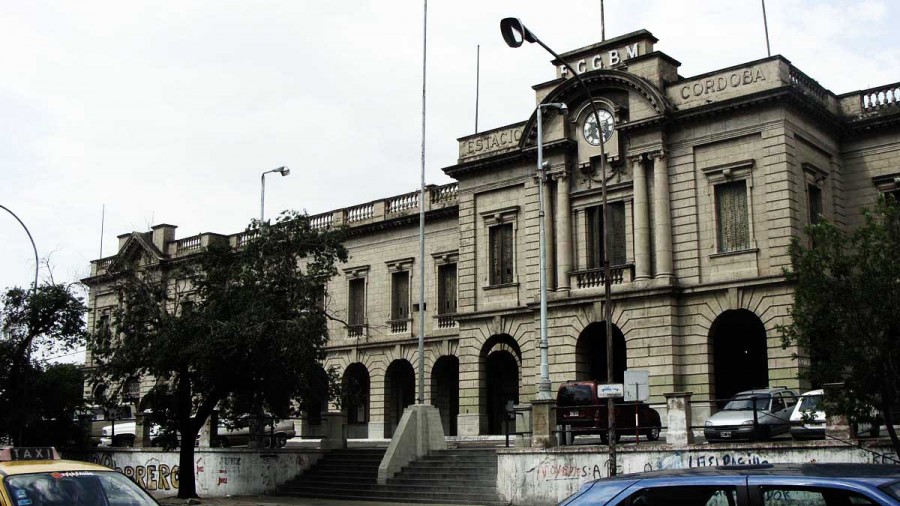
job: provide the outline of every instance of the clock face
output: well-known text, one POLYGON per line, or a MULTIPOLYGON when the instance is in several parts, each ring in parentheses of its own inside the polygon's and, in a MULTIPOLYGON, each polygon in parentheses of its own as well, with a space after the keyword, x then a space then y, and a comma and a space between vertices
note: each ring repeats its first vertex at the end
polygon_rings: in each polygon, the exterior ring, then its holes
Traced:
POLYGON ((598 109, 597 114, 599 116, 600 126, 598 129, 597 118, 592 111, 589 113, 584 123, 583 130, 583 134, 586 141, 595 146, 601 144, 601 129, 602 131, 602 142, 606 142, 612 137, 614 126, 614 119, 611 113, 604 109, 598 109))

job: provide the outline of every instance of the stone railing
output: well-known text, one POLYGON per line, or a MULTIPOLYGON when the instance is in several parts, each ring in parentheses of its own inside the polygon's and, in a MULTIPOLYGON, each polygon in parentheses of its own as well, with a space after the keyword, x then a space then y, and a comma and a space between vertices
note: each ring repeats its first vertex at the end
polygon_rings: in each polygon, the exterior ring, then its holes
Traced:
POLYGON ((352 338, 363 337, 365 334, 366 324, 351 324, 347 326, 347 334, 348 338, 352 338))
POLYGON ((455 314, 442 314, 437 316, 437 326, 439 329, 452 328, 456 326, 455 314))
POLYGON ((333 213, 329 212, 309 217, 310 228, 315 229, 325 229, 329 228, 333 225, 334 217, 333 213))
POLYGON ((385 201, 385 209, 387 214, 391 214, 400 212, 411 209, 417 209, 419 206, 419 192, 412 192, 410 193, 390 198, 385 201))
POLYGON ((410 319, 397 319, 395 320, 389 320, 387 323, 389 324, 391 333, 395 334, 399 333, 403 333, 407 332, 409 327, 410 319))
POLYGON ((197 251, 201 249, 201 236, 197 235, 197 236, 190 237, 182 239, 176 241, 176 251, 178 254, 182 254, 190 252, 197 251))
POLYGON ((259 232, 255 230, 253 231, 243 232, 236 235, 234 247, 238 248, 242 248, 246 246, 249 242, 259 236, 259 232))
POLYGON ((828 91, 817 82, 795 67, 791 66, 790 69, 790 76, 791 84, 799 89, 806 94, 815 98, 822 102, 827 102, 828 91))
POLYGON ((878 111, 887 108, 896 108, 900 107, 900 82, 893 84, 879 87, 864 91, 860 93, 860 104, 863 112, 868 113, 878 111))
POLYGON ((431 189, 431 204, 439 204, 451 202, 456 202, 458 199, 458 183, 448 184, 431 189))
MULTIPOLYGON (((572 276, 575 278, 575 288, 581 289, 586 288, 602 287, 604 283, 604 269, 601 268, 576 271, 572 272, 572 276)), ((610 283, 614 285, 633 281, 634 275, 634 268, 633 264, 625 264, 627 265, 612 266, 610 269, 610 283)))
POLYGON ((374 216, 374 203, 369 203, 347 208, 345 211, 345 223, 351 223, 368 220, 374 216))

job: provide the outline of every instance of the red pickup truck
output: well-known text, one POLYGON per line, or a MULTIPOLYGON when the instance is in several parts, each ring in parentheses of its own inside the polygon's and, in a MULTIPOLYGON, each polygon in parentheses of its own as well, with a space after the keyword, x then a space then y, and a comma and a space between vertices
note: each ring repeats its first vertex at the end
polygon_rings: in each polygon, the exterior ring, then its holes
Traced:
MULTIPOLYGON (((608 444, 608 416, 607 399, 598 397, 598 381, 569 381, 559 387, 557 398, 557 425, 561 426, 562 431, 571 433, 573 441, 576 434, 600 434, 603 444, 608 444)), ((616 441, 623 435, 637 434, 644 436, 651 442, 659 438, 661 427, 661 418, 658 412, 643 402, 623 402, 621 398, 615 401, 615 417, 616 441)), ((567 441, 564 436, 560 442, 567 441)))

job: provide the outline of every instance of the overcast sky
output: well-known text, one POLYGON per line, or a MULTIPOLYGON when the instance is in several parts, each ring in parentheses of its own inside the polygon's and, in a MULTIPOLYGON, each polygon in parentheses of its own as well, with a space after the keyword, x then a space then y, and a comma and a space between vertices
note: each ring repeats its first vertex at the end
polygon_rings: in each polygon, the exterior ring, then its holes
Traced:
MULTIPOLYGON (((56 282, 71 282, 89 274, 89 262, 101 255, 101 210, 105 204, 102 256, 115 254, 117 235, 163 223, 178 225, 178 238, 204 232, 235 233, 259 213, 260 172, 287 164, 291 176, 266 176, 266 216, 286 209, 306 210, 313 214, 417 190, 420 181, 423 8, 421 1, 23 1, 0 4, 0 44, 3 64, 0 82, 0 203, 15 212, 32 232, 42 261, 48 259, 56 282)), ((532 85, 555 78, 551 57, 535 44, 512 50, 501 41, 499 19, 514 15, 559 53, 601 41, 600 1, 432 0, 428 5, 426 181, 437 185, 450 182, 441 169, 456 163, 458 138, 475 132, 476 46, 481 46, 479 131, 526 120, 535 106, 532 85)), ((898 81, 900 1, 845 1, 771 0, 766 4, 772 54, 781 54, 832 92, 840 94, 898 81)), ((680 75, 688 77, 767 56, 761 1, 605 0, 607 38, 640 29, 650 30, 659 40, 655 48, 681 62, 680 75)), ((33 251, 20 224, 0 209, 0 288, 31 283, 34 273, 33 251)), ((42 264, 40 279, 47 280, 51 271, 42 264)))

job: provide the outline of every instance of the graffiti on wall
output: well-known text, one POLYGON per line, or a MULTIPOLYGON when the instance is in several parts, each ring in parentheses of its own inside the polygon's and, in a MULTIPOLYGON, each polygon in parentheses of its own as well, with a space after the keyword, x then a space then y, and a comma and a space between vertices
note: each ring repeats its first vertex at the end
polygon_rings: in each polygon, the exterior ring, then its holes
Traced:
POLYGON ((134 465, 118 466, 111 453, 92 453, 89 461, 118 471, 148 491, 162 491, 177 490, 179 482, 178 475, 179 466, 165 464, 154 458, 149 459, 141 465, 134 465))
POLYGON ((767 464, 768 460, 759 454, 752 452, 718 452, 698 454, 675 451, 670 454, 645 464, 644 471, 667 469, 675 469, 705 467, 749 465, 767 464))
MULTIPOLYGON (((527 474, 532 474, 537 480, 544 481, 574 480, 585 481, 597 479, 608 476, 609 461, 608 458, 605 462, 585 465, 577 465, 569 463, 558 463, 544 460, 534 467, 526 471, 527 474)), ((622 465, 617 465, 617 473, 622 473, 622 465)))
POLYGON ((218 471, 218 476, 216 482, 217 486, 228 484, 229 475, 235 476, 240 474, 240 469, 241 457, 222 457, 218 471))

